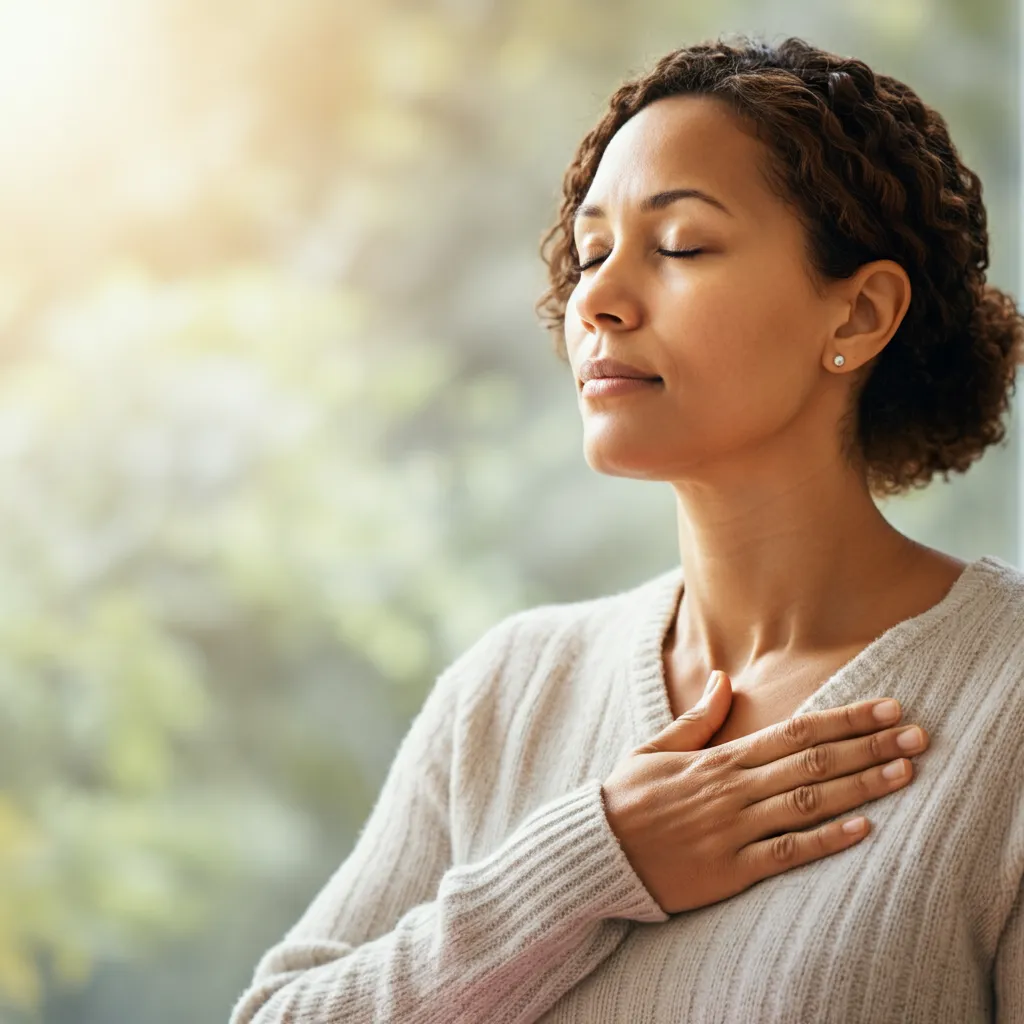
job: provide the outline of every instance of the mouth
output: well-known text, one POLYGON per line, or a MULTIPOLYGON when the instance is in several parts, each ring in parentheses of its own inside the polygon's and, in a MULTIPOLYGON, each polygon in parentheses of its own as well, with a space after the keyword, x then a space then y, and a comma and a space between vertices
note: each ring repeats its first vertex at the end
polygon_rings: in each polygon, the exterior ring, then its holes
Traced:
POLYGON ((618 375, 602 375, 604 376, 590 377, 585 381, 581 381, 581 386, 594 381, 609 380, 634 380, 652 382, 663 382, 663 378, 659 376, 645 377, 618 375))
POLYGON ((634 394, 649 393, 652 388, 658 388, 665 383, 661 377, 646 378, 609 376, 592 378, 583 383, 581 390, 581 396, 589 398, 605 397, 634 394))

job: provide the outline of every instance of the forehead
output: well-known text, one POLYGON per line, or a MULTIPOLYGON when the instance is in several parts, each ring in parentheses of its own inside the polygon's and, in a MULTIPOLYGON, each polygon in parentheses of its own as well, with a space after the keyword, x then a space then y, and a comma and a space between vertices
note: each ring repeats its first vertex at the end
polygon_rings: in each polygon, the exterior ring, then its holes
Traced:
POLYGON ((703 94, 666 97, 644 107, 616 132, 603 153, 585 200, 606 208, 635 205, 646 195, 668 188, 697 187, 720 199, 736 217, 763 216, 767 207, 780 203, 769 188, 760 169, 766 158, 766 149, 723 101, 703 94))

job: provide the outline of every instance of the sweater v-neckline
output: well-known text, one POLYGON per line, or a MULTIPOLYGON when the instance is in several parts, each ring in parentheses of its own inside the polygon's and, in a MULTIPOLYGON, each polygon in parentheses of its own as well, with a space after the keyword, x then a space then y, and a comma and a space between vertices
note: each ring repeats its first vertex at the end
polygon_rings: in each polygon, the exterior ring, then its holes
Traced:
MULTIPOLYGON (((989 573, 1000 574, 1013 567, 994 556, 984 555, 967 564, 944 597, 925 611, 896 623, 871 642, 830 676, 795 709, 791 716, 854 702, 874 675, 894 658, 960 609, 983 588, 989 573)), ((673 720, 664 671, 663 648, 668 631, 677 613, 684 589, 682 566, 677 566, 649 581, 635 625, 628 672, 638 745, 648 741, 673 720)))

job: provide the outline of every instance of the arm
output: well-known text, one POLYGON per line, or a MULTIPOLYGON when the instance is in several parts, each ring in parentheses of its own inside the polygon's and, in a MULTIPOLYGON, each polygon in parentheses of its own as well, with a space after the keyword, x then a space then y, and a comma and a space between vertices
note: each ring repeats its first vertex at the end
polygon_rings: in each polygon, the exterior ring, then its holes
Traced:
POLYGON ((1019 1024, 1024 1021, 1024 882, 1022 884, 1000 937, 994 960, 993 981, 995 1000, 995 1024, 1019 1024))
POLYGON ((593 778, 533 811, 493 852, 474 863, 452 866, 448 822, 450 768, 459 689, 499 670, 504 651, 513 640, 514 618, 497 625, 439 677, 399 747, 377 801, 350 854, 289 933, 260 959, 251 984, 235 1005, 229 1024, 359 1024, 387 1020, 427 1024, 533 1022, 611 954, 627 933, 626 919, 661 922, 668 919, 631 867, 605 817, 599 778, 593 778))

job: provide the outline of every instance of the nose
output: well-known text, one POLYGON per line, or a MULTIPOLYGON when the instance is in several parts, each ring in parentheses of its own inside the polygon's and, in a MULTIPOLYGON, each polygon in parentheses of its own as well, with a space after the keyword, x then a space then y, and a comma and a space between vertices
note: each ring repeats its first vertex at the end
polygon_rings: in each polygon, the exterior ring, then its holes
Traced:
POLYGON ((584 329, 592 334, 602 330, 632 330, 639 325, 641 318, 641 308, 635 292, 630 288, 622 269, 615 265, 614 253, 582 276, 573 294, 577 314, 584 329))

